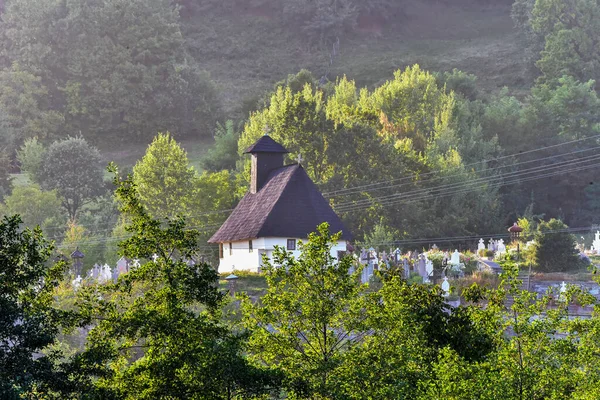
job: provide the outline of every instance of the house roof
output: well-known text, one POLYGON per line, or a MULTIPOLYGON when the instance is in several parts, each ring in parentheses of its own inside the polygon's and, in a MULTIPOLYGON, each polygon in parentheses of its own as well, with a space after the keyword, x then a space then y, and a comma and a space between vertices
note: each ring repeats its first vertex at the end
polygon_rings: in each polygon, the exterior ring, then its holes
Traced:
POLYGON ((316 231, 317 226, 325 221, 329 223, 331 232, 342 232, 342 240, 351 240, 352 236, 299 163, 275 169, 270 174, 264 186, 255 194, 247 193, 225 222, 215 234, 210 238, 209 243, 221 243, 252 239, 262 237, 306 238, 312 232, 316 231))
POLYGON ((252 145, 246 149, 244 153, 289 153, 289 151, 282 146, 282 145, 278 143, 269 136, 268 135, 264 135, 252 145))

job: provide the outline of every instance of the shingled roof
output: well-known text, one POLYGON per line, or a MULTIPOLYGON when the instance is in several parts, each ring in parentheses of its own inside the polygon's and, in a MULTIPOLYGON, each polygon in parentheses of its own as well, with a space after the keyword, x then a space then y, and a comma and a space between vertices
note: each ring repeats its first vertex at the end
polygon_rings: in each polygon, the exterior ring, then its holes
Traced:
POLYGON ((331 232, 342 232, 342 240, 351 240, 351 234, 344 226, 342 222, 300 165, 295 164, 282 167, 272 171, 263 187, 256 194, 248 193, 241 201, 218 231, 210 238, 209 243, 222 243, 266 237, 307 238, 308 234, 315 231, 318 225, 324 222, 329 222, 331 232))
POLYGON ((280 144, 267 135, 264 135, 252 145, 246 149, 244 153, 288 153, 290 152, 280 144))

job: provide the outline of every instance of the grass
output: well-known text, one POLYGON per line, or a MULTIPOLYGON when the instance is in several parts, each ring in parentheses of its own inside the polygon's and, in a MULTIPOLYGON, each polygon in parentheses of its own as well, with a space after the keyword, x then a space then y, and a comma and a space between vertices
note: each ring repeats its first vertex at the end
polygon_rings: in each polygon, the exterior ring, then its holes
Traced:
MULTIPOLYGON (((257 299, 266 293, 267 286, 265 277, 260 274, 243 271, 235 271, 235 275, 239 277, 235 284, 236 289, 235 290, 236 293, 245 292, 251 299, 257 299)), ((228 282, 224 278, 230 274, 226 273, 221 275, 221 278, 219 284, 220 289, 224 290, 228 290, 228 282)))
POLYGON ((585 271, 574 271, 572 272, 565 272, 543 273, 532 273, 532 281, 551 281, 580 282, 591 282, 593 277, 592 273, 585 271))

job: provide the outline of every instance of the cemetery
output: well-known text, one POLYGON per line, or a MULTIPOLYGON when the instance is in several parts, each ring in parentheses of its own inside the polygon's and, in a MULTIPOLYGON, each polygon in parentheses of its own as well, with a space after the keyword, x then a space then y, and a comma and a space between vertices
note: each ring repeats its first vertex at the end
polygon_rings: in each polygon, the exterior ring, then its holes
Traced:
MULTIPOLYGON (((360 281, 364 284, 372 284, 377 282, 379 273, 386 271, 401 271, 402 275, 408 282, 435 285, 440 287, 448 303, 453 306, 461 305, 461 291, 474 283, 496 287, 499 281, 498 274, 502 273, 501 264, 506 260, 518 261, 519 249, 515 241, 507 243, 503 238, 481 238, 472 250, 441 250, 436 244, 432 244, 429 249, 403 251, 399 247, 380 251, 374 248, 359 248, 346 254, 352 258, 354 266, 350 273, 360 270, 360 281)), ((553 292, 558 302, 567 285, 573 285, 600 299, 600 286, 591 280, 591 274, 582 273, 566 274, 539 274, 523 268, 518 278, 523 279, 523 288, 542 296, 549 291, 553 292)), ((75 292, 83 285, 116 283, 119 277, 138 267, 141 260, 121 257, 114 266, 96 264, 82 276, 81 271, 81 260, 85 255, 77 249, 71 255, 71 286, 75 292)), ((244 292, 254 299, 258 299, 263 295, 266 284, 260 273, 241 270, 221 274, 220 289, 233 295, 237 292, 244 292)), ((587 257, 591 262, 600 263, 600 231, 596 231, 590 248, 581 247, 580 257, 587 257)), ((570 310, 573 315, 588 316, 591 311, 589 307, 585 309, 571 306, 570 310)), ((535 244, 531 241, 522 246, 524 251, 535 244)), ((192 266, 196 263, 192 258, 187 264, 192 266)), ((157 256, 152 257, 155 262, 157 256)))

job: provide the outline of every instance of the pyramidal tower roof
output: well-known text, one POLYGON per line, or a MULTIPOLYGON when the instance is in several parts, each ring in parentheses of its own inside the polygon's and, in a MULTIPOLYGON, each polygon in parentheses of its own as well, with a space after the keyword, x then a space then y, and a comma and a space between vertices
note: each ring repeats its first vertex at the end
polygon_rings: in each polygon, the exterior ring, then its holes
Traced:
POLYGON ((252 145, 246 149, 244 153, 288 153, 290 152, 280 144, 267 135, 264 135, 252 145))

